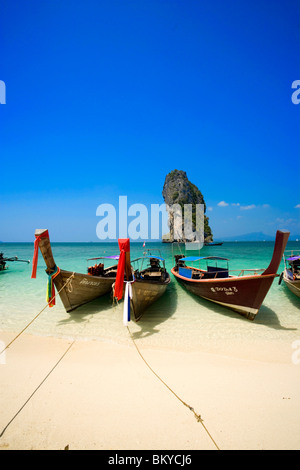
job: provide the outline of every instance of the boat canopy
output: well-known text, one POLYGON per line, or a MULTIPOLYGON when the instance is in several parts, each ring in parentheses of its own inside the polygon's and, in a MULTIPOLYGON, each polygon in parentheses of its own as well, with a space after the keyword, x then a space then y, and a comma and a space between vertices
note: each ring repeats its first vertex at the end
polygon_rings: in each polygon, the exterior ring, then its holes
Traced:
POLYGON ((300 255, 296 256, 293 256, 289 258, 287 258, 287 261, 293 261, 300 260, 300 255))
POLYGON ((229 259, 227 258, 219 257, 215 256, 199 257, 193 256, 189 256, 191 257, 185 257, 178 260, 180 261, 184 261, 193 262, 201 260, 222 260, 229 261, 229 259))

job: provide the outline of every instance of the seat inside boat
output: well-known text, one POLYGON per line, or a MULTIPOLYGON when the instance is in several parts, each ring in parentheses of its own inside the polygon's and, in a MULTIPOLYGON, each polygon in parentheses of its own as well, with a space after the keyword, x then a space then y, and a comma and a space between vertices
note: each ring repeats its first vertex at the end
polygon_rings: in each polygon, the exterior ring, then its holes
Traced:
POLYGON ((211 266, 208 266, 206 271, 185 267, 179 267, 179 275, 188 279, 196 279, 194 280, 201 279, 217 279, 230 277, 229 276, 228 270, 223 268, 211 266))
POLYGON ((159 279, 162 277, 162 272, 160 271, 144 270, 146 271, 140 272, 140 278, 152 280, 159 279))
POLYGON ((145 269, 141 271, 137 270, 135 273, 135 277, 138 279, 152 280, 153 281, 158 280, 156 281, 161 280, 161 278, 165 276, 165 272, 166 272, 165 268, 161 267, 160 262, 160 260, 156 258, 150 258, 150 266, 149 266, 145 269))
POLYGON ((228 269, 220 267, 211 266, 207 266, 207 274, 212 275, 211 277, 214 278, 216 277, 221 278, 226 278, 229 276, 228 269))
POLYGON ((208 257, 198 257, 190 256, 192 257, 187 257, 180 255, 176 255, 175 258, 176 263, 176 267, 179 275, 186 278, 195 280, 199 279, 215 279, 228 278, 229 276, 228 259, 219 257, 212 256, 208 257), (218 266, 212 266, 207 264, 207 270, 197 269, 193 267, 186 266, 185 262, 193 262, 201 260, 220 261, 227 261, 227 268, 218 266))

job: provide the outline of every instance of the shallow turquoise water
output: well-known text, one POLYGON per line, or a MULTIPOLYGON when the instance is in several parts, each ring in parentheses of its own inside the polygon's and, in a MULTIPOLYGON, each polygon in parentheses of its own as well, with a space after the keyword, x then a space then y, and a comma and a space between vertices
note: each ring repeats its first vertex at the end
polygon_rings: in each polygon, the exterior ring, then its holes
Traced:
MULTIPOLYGON (((195 297, 184 290, 171 275, 172 281, 165 295, 147 310, 138 324, 130 323, 130 327, 136 339, 146 346, 181 350, 196 350, 209 343, 217 345, 218 341, 242 341, 253 342, 257 340, 274 341, 293 341, 300 338, 300 299, 290 293, 283 283, 279 286, 277 277, 273 284, 256 319, 252 322, 225 308, 195 297)), ((66 314, 59 298, 55 307, 46 309, 33 323, 28 329, 28 333, 52 336, 90 338, 108 341, 127 342, 128 338, 122 323, 122 304, 113 306, 110 297, 106 296, 82 307, 72 314, 66 314)), ((36 279, 31 279, 31 265, 16 262, 10 263, 8 271, 0 272, 0 330, 20 331, 45 307, 47 278, 43 259, 40 252, 36 279)), ((226 242, 222 246, 204 247, 201 251, 201 256, 212 255, 230 258, 230 269, 255 268, 264 268, 269 264, 273 251, 273 242, 226 242)), ((87 259, 95 256, 118 254, 118 245, 111 243, 53 243, 52 248, 56 263, 60 267, 71 271, 86 272, 88 264, 87 259)), ((33 243, 1 243, 0 249, 7 256, 17 256, 21 259, 33 259, 33 243)), ((169 271, 173 265, 173 255, 179 252, 177 245, 157 243, 148 243, 146 247, 154 251, 158 249, 166 260, 166 266, 169 271)), ((142 243, 131 243, 131 259, 143 254, 142 243)), ((300 249, 300 242, 289 242, 287 249, 300 249)), ((284 269, 282 262, 278 274, 284 269)))

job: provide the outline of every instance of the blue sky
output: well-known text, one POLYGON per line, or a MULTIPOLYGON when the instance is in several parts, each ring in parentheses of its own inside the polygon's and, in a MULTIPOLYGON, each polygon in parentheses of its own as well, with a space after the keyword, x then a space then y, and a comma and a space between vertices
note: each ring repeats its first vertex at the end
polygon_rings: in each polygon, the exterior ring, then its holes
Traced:
POLYGON ((129 205, 163 203, 162 190, 166 174, 174 169, 185 170, 189 178, 203 193, 215 239, 261 231, 272 236, 279 227, 289 229, 294 236, 300 233, 299 157, 300 153, 299 124, 300 105, 292 103, 292 82, 300 79, 300 51, 299 30, 300 4, 298 0, 217 0, 210 2, 199 0, 76 0, 26 1, 2 0, 0 20, 0 79, 6 83, 6 104, 0 106, 1 189, 0 194, 0 241, 33 241, 35 228, 48 228, 54 241, 96 241, 97 207, 105 202, 117 205, 119 195, 127 195, 129 205))

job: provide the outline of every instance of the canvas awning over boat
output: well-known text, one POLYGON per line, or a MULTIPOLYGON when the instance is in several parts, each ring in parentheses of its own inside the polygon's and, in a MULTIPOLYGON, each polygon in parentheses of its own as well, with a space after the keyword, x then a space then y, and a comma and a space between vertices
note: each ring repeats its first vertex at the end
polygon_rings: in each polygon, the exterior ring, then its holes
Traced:
POLYGON ((184 261, 193 262, 201 260, 222 260, 229 261, 229 259, 227 258, 219 257, 215 256, 201 257, 191 256, 189 257, 185 257, 178 260, 180 261, 184 261))
POLYGON ((295 256, 288 258, 287 257, 287 261, 293 261, 300 260, 300 256, 298 255, 299 256, 295 256))

